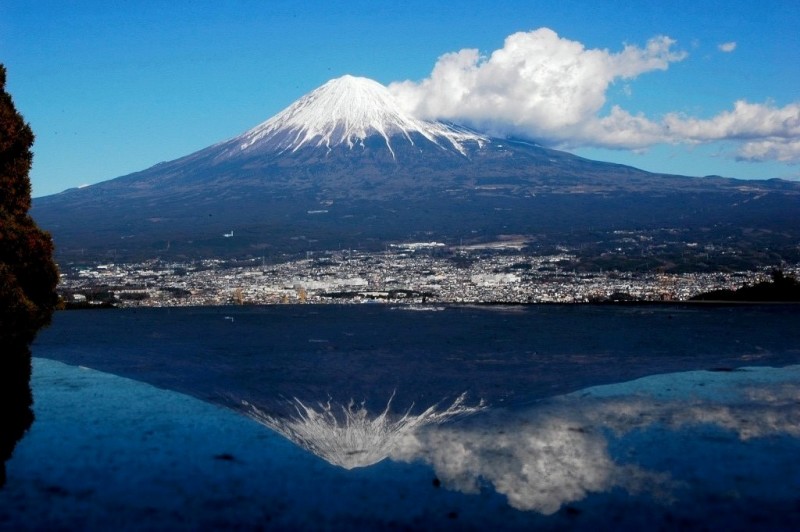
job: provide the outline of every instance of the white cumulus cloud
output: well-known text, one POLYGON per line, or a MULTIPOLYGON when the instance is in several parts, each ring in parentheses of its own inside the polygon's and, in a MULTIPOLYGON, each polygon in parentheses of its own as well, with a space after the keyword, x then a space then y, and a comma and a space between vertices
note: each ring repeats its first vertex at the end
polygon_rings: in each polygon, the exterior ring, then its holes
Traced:
MULTIPOLYGON (((732 109, 705 119, 674 113, 652 118, 617 106, 603 112, 610 86, 621 80, 627 83, 645 73, 668 69, 670 64, 684 60, 688 53, 677 49, 675 41, 667 36, 655 36, 643 46, 625 45, 620 52, 586 48, 582 43, 562 37, 546 27, 532 31, 515 33, 507 37, 502 48, 484 56, 474 48, 445 54, 438 59, 429 77, 419 81, 403 81, 390 84, 389 89, 405 108, 420 118, 454 121, 499 137, 515 136, 562 148, 589 146, 624 149, 643 149, 660 143, 691 144, 732 141, 737 144, 734 155, 739 159, 758 161, 774 160, 791 163, 800 162, 800 101, 779 108, 771 103, 734 102, 732 109)), ((731 52, 736 46, 735 41, 719 45, 720 51, 731 52)))
MULTIPOLYGON (((550 29, 542 28, 534 31, 516 33, 506 38, 504 46, 487 57, 482 57, 476 49, 467 49, 443 55, 437 62, 430 77, 420 82, 405 81, 391 84, 389 88, 406 108, 421 118, 453 120, 499 135, 521 135, 558 143, 593 143, 628 147, 628 134, 614 138, 617 132, 609 131, 619 119, 642 129, 653 129, 640 117, 624 116, 618 113, 604 123, 597 123, 597 114, 606 102, 606 92, 613 82, 620 79, 632 79, 645 72, 667 69, 670 63, 683 60, 687 53, 673 50, 675 41, 665 36, 654 37, 643 47, 628 45, 615 54, 607 50, 585 48, 583 44, 559 36, 550 29)), ((638 146, 643 143, 637 139, 633 143, 638 146)))
POLYGON ((748 142, 742 145, 737 152, 737 156, 740 160, 757 161, 768 161, 770 160, 788 163, 800 163, 800 139, 789 140, 781 139, 771 139, 767 140, 748 142))
POLYGON ((740 144, 736 152, 736 158, 740 160, 759 161, 778 161, 786 163, 800 163, 800 101, 781 107, 768 104, 751 103, 741 100, 735 103, 732 110, 723 112, 709 119, 698 119, 673 113, 664 117, 664 122, 672 139, 676 142, 704 143, 719 141, 738 141, 740 144))
POLYGON ((702 120, 670 113, 665 117, 664 122, 673 136, 701 142, 728 139, 765 139, 773 137, 787 139, 800 137, 800 102, 781 107, 765 104, 753 104, 742 100, 735 102, 733 110, 723 112, 710 119, 702 120))
POLYGON ((736 49, 737 43, 733 41, 730 42, 722 43, 718 45, 718 49, 723 52, 728 53, 732 52, 736 49))

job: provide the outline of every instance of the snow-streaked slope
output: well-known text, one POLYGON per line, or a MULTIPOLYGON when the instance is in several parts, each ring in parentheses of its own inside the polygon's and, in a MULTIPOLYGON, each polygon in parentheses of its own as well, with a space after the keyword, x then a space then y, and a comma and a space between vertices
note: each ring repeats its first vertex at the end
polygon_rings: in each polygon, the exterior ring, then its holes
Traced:
POLYGON ((422 121, 404 112, 386 87, 370 79, 346 75, 330 81, 298 100, 278 114, 229 142, 228 155, 233 156, 238 152, 293 152, 304 147, 321 147, 329 149, 338 146, 345 146, 351 149, 364 146, 364 139, 376 135, 383 139, 393 157, 396 143, 406 142, 412 144, 428 141, 446 150, 455 150, 462 154, 466 153, 465 147, 469 142, 481 146, 490 139, 469 130, 437 122, 422 121))

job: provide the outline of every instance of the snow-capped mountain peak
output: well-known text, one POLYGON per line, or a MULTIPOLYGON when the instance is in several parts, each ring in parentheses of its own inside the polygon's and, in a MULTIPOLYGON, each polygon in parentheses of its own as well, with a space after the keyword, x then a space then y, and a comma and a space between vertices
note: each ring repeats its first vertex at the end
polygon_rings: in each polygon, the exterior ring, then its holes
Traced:
POLYGON ((404 111, 386 87, 371 79, 346 75, 329 81, 301 98, 273 117, 233 140, 238 151, 252 151, 294 152, 303 147, 323 147, 328 149, 343 145, 352 149, 359 146, 363 147, 365 138, 376 135, 383 138, 389 151, 394 155, 393 143, 406 142, 413 144, 423 138, 444 149, 454 149, 463 154, 465 142, 475 142, 481 145, 489 139, 468 130, 441 123, 419 120, 404 111))

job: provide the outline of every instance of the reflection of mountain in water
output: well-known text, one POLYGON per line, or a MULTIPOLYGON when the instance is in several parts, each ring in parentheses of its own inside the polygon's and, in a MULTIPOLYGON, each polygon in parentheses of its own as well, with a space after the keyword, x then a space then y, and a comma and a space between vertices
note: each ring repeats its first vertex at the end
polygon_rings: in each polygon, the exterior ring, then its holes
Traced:
POLYGON ((251 455, 233 451, 230 465, 266 481, 273 506, 307 511, 311 486, 319 486, 312 501, 336 499, 330 508, 350 505, 349 515, 363 506, 385 526, 426 528, 419 516, 448 515, 453 501, 462 501, 454 527, 470 519, 486 528, 570 528, 641 529, 687 522, 696 528, 733 529, 759 522, 759 528, 800 530, 796 480, 800 477, 800 367, 748 369, 740 366, 786 366, 800 361, 797 306, 710 307, 660 306, 632 307, 540 306, 505 308, 447 307, 441 312, 399 312, 382 305, 119 310, 114 312, 60 313, 34 346, 35 355, 113 372, 244 411, 292 441, 338 465, 334 468, 309 456, 293 465, 280 463, 291 446, 261 431, 251 455), (451 422, 461 407, 479 409, 478 397, 493 406, 451 422), (386 458, 376 468, 347 470, 386 458), (453 405, 465 389, 473 399, 453 405), (441 483, 431 483, 432 470, 441 483), (456 491, 481 494, 465 497, 456 491))
POLYGON ((505 496, 512 508, 550 515, 566 505, 617 489, 654 500, 658 504, 676 501, 697 489, 691 482, 711 484, 721 475, 746 477, 760 472, 747 470, 752 462, 690 463, 699 455, 708 455, 710 445, 720 445, 741 455, 754 452, 743 447, 747 442, 777 436, 800 439, 800 365, 778 370, 752 368, 731 372, 698 371, 649 377, 617 385, 594 387, 551 399, 532 407, 488 408, 482 403, 468 406, 465 392, 444 409, 443 401, 413 414, 411 408, 393 413, 392 398, 377 416, 371 415, 364 403, 339 404, 330 400, 312 405, 297 399, 268 411, 242 400, 245 414, 328 462, 346 469, 370 466, 388 458, 402 462, 427 462, 446 488, 474 495, 489 487, 505 496), (689 482, 664 464, 679 458, 663 456, 664 446, 671 446, 689 464, 695 478, 689 482), (711 442, 698 440, 697 432, 712 432, 711 442), (475 413, 457 423, 444 422, 475 413))
POLYGON ((371 417, 364 404, 357 404, 351 400, 347 406, 329 402, 310 406, 296 398, 292 402, 296 414, 287 416, 273 415, 243 400, 246 414, 262 424, 274 430, 298 445, 333 464, 348 469, 372 465, 383 460, 391 454, 400 440, 411 435, 420 428, 427 425, 439 425, 448 420, 480 411, 483 407, 482 400, 477 406, 467 406, 465 392, 448 407, 441 410, 439 403, 433 405, 418 414, 412 414, 413 405, 400 415, 391 412, 392 395, 383 411, 375 417, 371 417))
POLYGON ((778 469, 800 470, 800 466, 781 463, 783 452, 793 457, 800 446, 800 365, 780 369, 749 368, 733 371, 696 371, 652 376, 620 384, 592 387, 539 402, 534 406, 511 405, 499 408, 468 404, 464 393, 451 403, 443 401, 424 409, 393 410, 394 394, 376 416, 363 403, 309 402, 296 399, 266 408, 241 401, 245 414, 328 462, 346 469, 370 466, 390 457, 393 461, 429 464, 445 488, 468 494, 478 494, 488 489, 505 496, 511 508, 548 515, 556 513, 565 505, 582 503, 602 505, 602 497, 615 491, 628 493, 657 508, 669 503, 684 504, 714 496, 719 486, 741 485, 744 479, 752 479, 752 498, 766 495, 757 491, 773 473, 762 471, 763 462, 776 461, 778 469), (776 447, 775 438, 783 438, 783 443, 776 447), (445 423, 459 417, 458 423, 445 423))

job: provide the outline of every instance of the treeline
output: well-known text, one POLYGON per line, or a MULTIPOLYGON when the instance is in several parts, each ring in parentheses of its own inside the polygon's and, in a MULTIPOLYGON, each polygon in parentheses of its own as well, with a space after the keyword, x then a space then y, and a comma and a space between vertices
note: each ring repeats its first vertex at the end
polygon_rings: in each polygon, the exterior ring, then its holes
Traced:
POLYGON ((800 283, 795 277, 785 275, 780 269, 772 272, 772 280, 758 283, 754 285, 746 285, 736 290, 718 290, 700 294, 690 299, 694 301, 720 301, 743 302, 800 302, 800 283))

